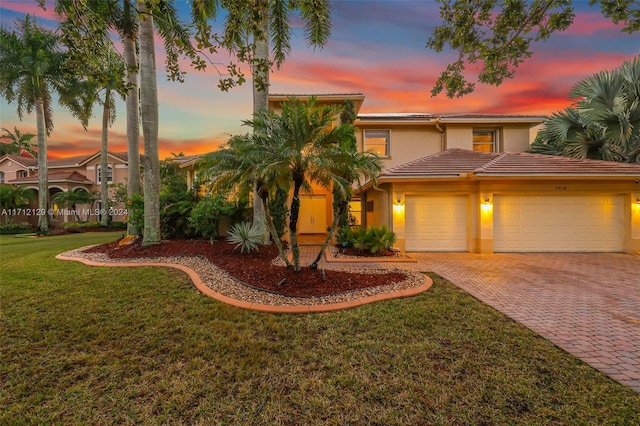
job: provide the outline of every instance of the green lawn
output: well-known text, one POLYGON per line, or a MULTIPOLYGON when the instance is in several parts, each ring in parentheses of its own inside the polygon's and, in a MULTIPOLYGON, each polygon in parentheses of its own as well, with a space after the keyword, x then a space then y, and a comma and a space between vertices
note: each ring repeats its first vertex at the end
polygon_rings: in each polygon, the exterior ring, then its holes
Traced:
POLYGON ((0 236, 1 275, 0 300, 0 424, 59 424, 63 425, 136 424, 387 424, 640 424, 640 396, 602 374, 434 275, 434 288, 418 297, 373 304, 347 311, 308 315, 279 315, 242 311, 198 294, 185 275, 166 268, 97 268, 53 259, 56 254, 80 246, 114 240, 117 234, 79 234, 35 239, 0 236))

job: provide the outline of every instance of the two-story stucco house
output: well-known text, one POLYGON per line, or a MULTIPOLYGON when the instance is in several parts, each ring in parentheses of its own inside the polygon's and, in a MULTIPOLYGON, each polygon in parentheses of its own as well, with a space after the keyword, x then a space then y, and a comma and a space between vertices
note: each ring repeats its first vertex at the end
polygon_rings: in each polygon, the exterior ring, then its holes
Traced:
MULTIPOLYGON (((358 149, 375 151, 382 159, 383 169, 377 187, 369 184, 360 189, 350 205, 351 212, 362 225, 386 225, 396 233, 398 249, 411 251, 464 251, 480 253, 511 252, 640 252, 640 165, 565 158, 524 153, 531 141, 531 128, 543 122, 544 116, 499 114, 375 113, 358 115, 355 122, 358 149)), ((301 233, 324 233, 331 222, 331 192, 320 188, 301 198, 299 229, 301 233)), ((319 102, 338 103, 350 98, 358 111, 364 100, 363 94, 316 95, 319 102)), ((270 95, 270 107, 275 109, 291 95, 270 95)), ((294 95, 304 101, 312 95, 294 95)))
MULTIPOLYGON (((58 192, 65 191, 86 191, 90 193, 99 192, 104 181, 101 166, 100 152, 92 154, 48 160, 48 181, 50 198, 58 192)), ((37 160, 33 158, 14 155, 5 155, 0 160, 0 183, 15 185, 21 185, 38 193, 38 175, 37 160)), ((127 153, 120 153, 108 152, 108 168, 106 174, 106 184, 125 184, 128 171, 127 153)), ((76 207, 82 220, 93 221, 100 220, 101 205, 99 199, 91 205, 81 205, 76 207)), ((58 206, 52 204, 48 207, 53 211, 51 218, 63 222, 71 222, 76 220, 75 212, 68 212, 58 206)), ((15 217, 13 222, 37 225, 37 216, 33 214, 23 214, 15 217)), ((110 212, 113 221, 124 221, 126 217, 123 213, 124 207, 114 205, 110 212)), ((37 201, 32 203, 32 207, 37 207, 37 201)), ((110 188, 110 196, 115 191, 110 188)))

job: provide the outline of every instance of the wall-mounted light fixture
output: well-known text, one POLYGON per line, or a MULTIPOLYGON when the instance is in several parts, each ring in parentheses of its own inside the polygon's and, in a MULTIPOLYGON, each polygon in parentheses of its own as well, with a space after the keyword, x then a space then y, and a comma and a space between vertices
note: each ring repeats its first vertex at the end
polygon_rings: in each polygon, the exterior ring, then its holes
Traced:
POLYGON ((398 193, 394 195, 393 208, 394 212, 399 213, 403 212, 405 208, 404 198, 404 194, 398 193))
POLYGON ((491 200, 489 197, 485 197, 482 202, 481 205, 481 209, 483 212, 487 212, 491 210, 493 206, 492 205, 491 200))

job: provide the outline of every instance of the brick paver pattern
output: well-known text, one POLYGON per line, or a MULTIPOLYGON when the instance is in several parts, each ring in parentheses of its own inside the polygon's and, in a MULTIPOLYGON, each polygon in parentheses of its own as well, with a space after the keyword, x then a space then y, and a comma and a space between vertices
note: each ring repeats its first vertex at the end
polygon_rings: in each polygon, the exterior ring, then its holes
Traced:
MULTIPOLYGON (((413 264, 401 263, 380 263, 349 265, 347 267, 395 268, 434 272, 485 303, 493 307, 617 381, 640 393, 640 255, 600 253, 589 254, 549 253, 503 254, 484 255, 465 253, 410 253, 418 262, 413 264)), ((302 255, 303 263, 317 253, 317 247, 303 246, 302 255)), ((328 264, 324 260, 320 267, 340 268, 340 264, 328 264)))

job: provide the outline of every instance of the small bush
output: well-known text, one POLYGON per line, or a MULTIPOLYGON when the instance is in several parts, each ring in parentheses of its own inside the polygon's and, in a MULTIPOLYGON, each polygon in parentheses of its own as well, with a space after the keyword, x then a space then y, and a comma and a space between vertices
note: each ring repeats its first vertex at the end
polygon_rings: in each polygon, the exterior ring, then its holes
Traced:
POLYGON ((137 228, 141 230, 144 228, 144 199, 143 195, 138 193, 133 193, 126 202, 126 206, 128 213, 127 217, 127 221, 137 228))
POLYGON ((209 238, 211 243, 218 236, 218 220, 221 215, 233 216, 235 210, 235 206, 229 202, 221 194, 214 197, 207 197, 202 199, 192 208, 188 219, 188 223, 195 233, 205 238, 209 238))
POLYGON ((33 230, 27 225, 15 223, 16 224, 0 224, 0 235, 19 234, 33 232, 33 230))
POLYGON ((101 226, 100 222, 96 221, 92 221, 90 222, 65 222, 61 223, 61 226, 65 228, 100 228, 101 226))
POLYGON ((337 242, 343 247, 353 247, 357 235, 356 231, 352 230, 350 226, 344 226, 340 228, 340 229, 336 237, 337 242))
POLYGON ((249 253, 253 250, 258 251, 258 246, 262 241, 262 236, 258 229, 254 227, 252 223, 248 222, 240 222, 232 227, 227 238, 227 241, 232 244, 236 244, 234 250, 240 247, 241 253, 249 253))
POLYGON ((389 230, 386 225, 382 225, 378 227, 361 228, 358 232, 353 245, 357 249, 363 251, 368 251, 373 254, 377 253, 384 249, 389 250, 392 246, 396 239, 395 233, 389 230))

